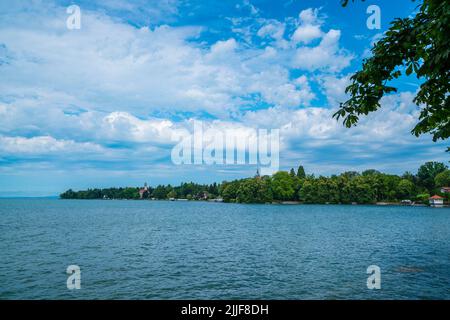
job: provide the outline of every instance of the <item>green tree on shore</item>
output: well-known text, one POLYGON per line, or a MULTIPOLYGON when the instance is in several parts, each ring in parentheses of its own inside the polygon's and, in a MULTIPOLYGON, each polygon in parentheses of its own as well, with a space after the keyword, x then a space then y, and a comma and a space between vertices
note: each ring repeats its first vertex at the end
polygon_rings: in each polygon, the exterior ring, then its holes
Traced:
POLYGON ((419 185, 424 188, 430 193, 432 192, 435 187, 435 179, 437 175, 443 172, 447 169, 447 166, 442 163, 438 162, 426 162, 425 164, 419 167, 417 175, 419 185))
POLYGON ((236 200, 240 203, 268 203, 272 202, 273 198, 271 190, 269 184, 268 179, 248 178, 250 179, 245 179, 241 182, 239 187, 237 191, 237 195, 236 200))
POLYGON ((444 187, 450 187, 450 170, 446 169, 448 170, 443 171, 436 175, 435 180, 435 185, 437 188, 444 187))
POLYGON ((298 168, 297 173, 297 177, 300 179, 304 179, 306 176, 306 174, 303 166, 301 164, 298 168))
POLYGON ((397 189, 397 197, 400 199, 407 199, 411 198, 414 194, 415 188, 414 184, 410 181, 406 179, 402 179, 399 183, 397 189))
POLYGON ((271 187, 274 198, 282 201, 286 201, 293 200, 295 190, 293 178, 285 171, 279 171, 273 175, 272 180, 271 187))

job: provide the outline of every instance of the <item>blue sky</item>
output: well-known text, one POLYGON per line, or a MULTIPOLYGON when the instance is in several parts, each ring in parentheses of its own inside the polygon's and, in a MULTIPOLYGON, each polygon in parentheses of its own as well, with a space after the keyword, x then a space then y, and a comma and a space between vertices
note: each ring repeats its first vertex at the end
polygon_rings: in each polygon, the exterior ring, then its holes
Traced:
POLYGON ((356 128, 347 129, 330 117, 345 97, 344 90, 350 76, 370 53, 369 49, 394 17, 405 17, 413 13, 418 3, 410 1, 359 1, 342 9, 338 0, 234 1, 194 1, 190 0, 134 1, 114 0, 98 1, 10 1, 0 0, 0 196, 32 196, 55 195, 69 188, 101 187, 167 183, 177 184, 182 181, 211 182, 249 176, 255 172, 256 166, 173 165, 170 156, 174 144, 173 133, 191 128, 192 120, 202 120, 207 127, 246 131, 250 128, 280 128, 280 162, 282 170, 304 164, 307 172, 326 175, 338 172, 373 168, 392 173, 414 171, 425 161, 448 161, 445 142, 433 143, 428 135, 417 138, 409 133, 416 122, 420 108, 411 103, 419 83, 414 77, 402 78, 396 83, 400 92, 382 99, 383 109, 363 119, 356 128), (368 30, 366 7, 376 3, 381 9, 381 30, 368 30), (66 8, 74 3, 81 8, 81 30, 68 30, 66 8))

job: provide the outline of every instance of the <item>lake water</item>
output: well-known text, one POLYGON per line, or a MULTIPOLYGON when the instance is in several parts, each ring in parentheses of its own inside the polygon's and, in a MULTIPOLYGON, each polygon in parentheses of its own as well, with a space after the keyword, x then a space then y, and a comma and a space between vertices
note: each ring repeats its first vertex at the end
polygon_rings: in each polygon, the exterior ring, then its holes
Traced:
POLYGON ((0 299, 266 299, 450 299, 450 209, 444 208, 311 205, 247 205, 195 202, 14 199, 0 199, 0 299), (67 290, 66 267, 73 264, 81 267, 81 290, 67 290), (381 290, 368 290, 366 283, 368 275, 366 271, 369 264, 381 267, 381 290))

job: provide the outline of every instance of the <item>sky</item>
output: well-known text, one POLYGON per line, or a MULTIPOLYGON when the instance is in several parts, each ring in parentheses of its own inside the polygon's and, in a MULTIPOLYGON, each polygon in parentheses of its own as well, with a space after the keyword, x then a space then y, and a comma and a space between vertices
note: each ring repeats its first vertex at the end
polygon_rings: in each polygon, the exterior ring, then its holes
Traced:
POLYGON ((397 93, 384 97, 379 111, 362 118, 358 126, 348 129, 331 117, 346 97, 345 89, 352 74, 360 68, 363 59, 370 56, 370 47, 382 36, 392 18, 413 15, 419 2, 405 1, 370 1, 351 3, 344 9, 337 0, 295 0, 273 1, 266 0, 204 1, 199 0, 14 1, 0 0, 0 196, 52 196, 71 188, 76 190, 91 187, 139 186, 146 182, 152 185, 189 181, 209 183, 255 175, 256 165, 175 165, 170 156, 176 142, 173 134, 191 131, 193 121, 202 121, 205 128, 231 129, 242 134, 253 129, 278 129, 280 133, 280 168, 285 170, 302 164, 308 173, 327 175, 352 170, 375 169, 390 173, 416 172, 419 165, 427 161, 449 161, 446 141, 434 143, 429 134, 416 138, 410 132, 417 121, 420 108, 412 102, 420 83, 415 77, 401 77, 395 84, 399 89, 397 93), (367 7, 377 4, 381 11, 381 29, 369 29, 366 24, 368 18, 367 7), (80 29, 67 29, 67 7, 77 5, 81 11, 80 29))

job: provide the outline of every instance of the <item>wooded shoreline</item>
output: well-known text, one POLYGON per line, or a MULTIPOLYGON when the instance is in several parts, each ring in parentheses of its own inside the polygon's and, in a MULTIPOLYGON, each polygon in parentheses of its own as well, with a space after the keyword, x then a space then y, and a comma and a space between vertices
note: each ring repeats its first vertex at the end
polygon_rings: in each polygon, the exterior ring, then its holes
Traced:
POLYGON ((209 184, 183 183, 178 186, 165 185, 137 187, 94 189, 76 191, 68 190, 60 195, 60 199, 124 199, 177 200, 203 200, 207 201, 245 203, 316 204, 365 204, 394 205, 398 204, 409 205, 427 205, 430 196, 434 195, 442 197, 445 205, 450 201, 450 171, 445 164, 437 162, 427 162, 419 168, 416 174, 405 172, 402 176, 382 173, 376 170, 366 170, 360 173, 353 171, 327 177, 322 176, 316 177, 312 174, 306 174, 304 169, 301 165, 297 170, 280 171, 271 176, 260 176, 258 171, 254 177, 226 182, 209 184))

